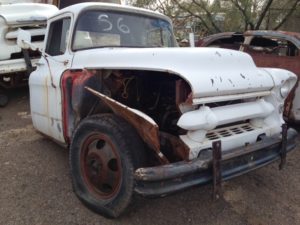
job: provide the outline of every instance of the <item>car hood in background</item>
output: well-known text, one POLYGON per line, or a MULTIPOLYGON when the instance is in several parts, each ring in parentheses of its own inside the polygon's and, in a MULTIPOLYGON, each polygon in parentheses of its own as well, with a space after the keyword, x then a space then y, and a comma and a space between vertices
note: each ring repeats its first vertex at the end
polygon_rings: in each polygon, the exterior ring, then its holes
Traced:
POLYGON ((57 7, 52 5, 47 4, 29 3, 20 3, 16 4, 12 4, 2 5, 0 3, 0 17, 2 17, 8 25, 12 25, 27 24, 42 23, 40 22, 46 23, 48 18, 58 11, 57 7))

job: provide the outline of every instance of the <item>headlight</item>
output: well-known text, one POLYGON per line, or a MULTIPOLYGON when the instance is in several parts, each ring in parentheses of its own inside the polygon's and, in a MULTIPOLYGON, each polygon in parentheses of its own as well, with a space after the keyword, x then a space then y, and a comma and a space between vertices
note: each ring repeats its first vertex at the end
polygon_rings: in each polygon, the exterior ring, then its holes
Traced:
POLYGON ((287 81, 281 86, 280 91, 280 93, 282 98, 286 98, 288 95, 291 89, 291 85, 289 81, 287 81))

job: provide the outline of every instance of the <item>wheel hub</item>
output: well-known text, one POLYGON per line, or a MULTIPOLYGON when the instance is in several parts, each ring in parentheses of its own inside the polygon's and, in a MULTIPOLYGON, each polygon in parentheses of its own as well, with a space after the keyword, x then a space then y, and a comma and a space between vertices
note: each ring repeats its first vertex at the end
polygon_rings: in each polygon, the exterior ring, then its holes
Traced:
POLYGON ((116 150, 115 146, 107 136, 102 134, 95 134, 87 138, 83 146, 81 160, 81 167, 85 182, 90 190, 99 198, 104 199, 113 197, 117 193, 118 193, 121 181, 121 164, 120 157, 116 150))

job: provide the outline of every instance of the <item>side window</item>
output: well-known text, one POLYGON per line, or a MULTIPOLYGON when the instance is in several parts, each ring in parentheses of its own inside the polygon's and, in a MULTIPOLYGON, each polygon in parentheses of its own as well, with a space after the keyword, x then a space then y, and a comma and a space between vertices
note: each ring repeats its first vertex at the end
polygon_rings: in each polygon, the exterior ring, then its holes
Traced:
POLYGON ((299 54, 297 47, 292 43, 286 40, 280 39, 272 38, 254 37, 250 44, 248 48, 249 48, 250 51, 255 52, 272 55, 281 56, 298 56, 299 54))
POLYGON ((50 25, 47 43, 46 48, 46 53, 47 53, 52 56, 62 55, 65 53, 66 49, 67 40, 69 32, 71 18, 65 18, 51 23, 50 25))
POLYGON ((241 45, 244 41, 244 37, 240 34, 235 34, 229 37, 220 38, 212 42, 207 46, 209 47, 213 47, 226 48, 235 50, 239 50, 241 45))

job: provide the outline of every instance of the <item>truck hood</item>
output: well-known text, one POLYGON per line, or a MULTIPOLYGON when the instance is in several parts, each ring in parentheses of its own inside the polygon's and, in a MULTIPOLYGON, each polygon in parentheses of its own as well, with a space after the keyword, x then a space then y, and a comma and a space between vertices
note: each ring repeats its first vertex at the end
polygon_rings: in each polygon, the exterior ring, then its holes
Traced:
POLYGON ((58 10, 56 6, 46 4, 30 3, 16 3, 18 4, 13 4, 1 5, 0 3, 0 17, 2 17, 8 25, 30 24, 41 23, 41 22, 46 23, 47 19, 54 14, 58 10))
POLYGON ((131 69, 144 70, 162 71, 178 75, 188 82, 191 86, 194 98, 220 96, 271 90, 274 86, 274 82, 270 74, 263 70, 256 67, 250 55, 242 52, 232 50, 215 48, 100 48, 77 51, 73 59, 72 68, 84 68, 131 69))

